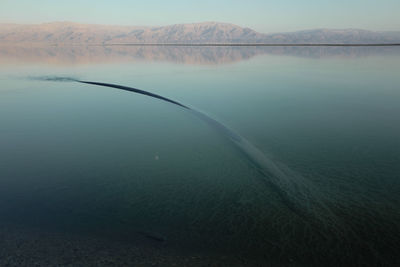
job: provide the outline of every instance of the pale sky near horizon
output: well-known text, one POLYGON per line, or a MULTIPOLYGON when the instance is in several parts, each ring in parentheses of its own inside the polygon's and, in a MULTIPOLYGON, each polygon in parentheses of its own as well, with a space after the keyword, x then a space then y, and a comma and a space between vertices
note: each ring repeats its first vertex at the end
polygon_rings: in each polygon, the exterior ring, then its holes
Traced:
POLYGON ((57 21, 71 21, 83 23, 128 25, 147 25, 152 26, 209 21, 226 22, 248 27, 264 33, 284 31, 292 31, 317 28, 358 28, 374 30, 400 30, 400 0, 284 0, 275 1, 265 0, 204 0, 200 1, 178 0, 147 0, 143 1, 115 0, 70 0, 66 1, 60 0, 0 0, 0 22, 27 23, 39 23, 57 21))

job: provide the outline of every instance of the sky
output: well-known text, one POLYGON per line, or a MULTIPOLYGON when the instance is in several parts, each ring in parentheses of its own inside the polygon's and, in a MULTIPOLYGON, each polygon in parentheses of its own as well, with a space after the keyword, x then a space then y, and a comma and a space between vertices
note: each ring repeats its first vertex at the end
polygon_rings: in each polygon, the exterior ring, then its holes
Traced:
POLYGON ((159 26, 172 24, 211 21, 226 22, 248 27, 264 33, 280 32, 319 28, 357 28, 373 30, 400 30, 400 0, 281 0, 277 1, 263 0, 203 0, 199 1, 181 0, 143 0, 139 1, 131 0, 31 0, 0 0, 0 23, 39 23, 57 21, 70 21, 84 23, 124 25, 140 25, 159 26))

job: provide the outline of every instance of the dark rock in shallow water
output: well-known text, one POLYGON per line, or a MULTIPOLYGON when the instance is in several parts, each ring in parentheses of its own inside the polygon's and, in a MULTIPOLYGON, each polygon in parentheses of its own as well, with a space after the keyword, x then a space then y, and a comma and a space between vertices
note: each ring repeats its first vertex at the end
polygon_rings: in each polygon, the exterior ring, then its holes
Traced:
POLYGON ((158 233, 150 232, 139 232, 142 234, 146 237, 152 240, 159 241, 159 242, 163 242, 167 241, 166 237, 165 237, 162 235, 158 233))

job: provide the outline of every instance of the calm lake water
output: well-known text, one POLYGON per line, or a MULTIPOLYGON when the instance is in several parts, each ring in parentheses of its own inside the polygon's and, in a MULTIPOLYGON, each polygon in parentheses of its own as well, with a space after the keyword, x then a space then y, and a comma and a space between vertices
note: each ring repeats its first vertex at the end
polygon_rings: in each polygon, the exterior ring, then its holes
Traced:
MULTIPOLYGON (((0 47, 0 224, 26 229, 18 238, 22 243, 29 229, 65 235, 99 238, 107 243, 122 242, 128 246, 174 251, 175 255, 201 255, 205 258, 240 258, 242 266, 253 262, 286 266, 361 265, 395 266, 400 263, 400 73, 400 47, 367 48, 335 47, 235 47, 17 47, 0 47), (270 163, 284 172, 283 176, 264 176, 254 163, 254 158, 245 153, 223 133, 197 116, 178 106, 150 97, 115 89, 73 82, 44 81, 42 77, 62 77, 118 84, 143 89, 172 99, 203 112, 238 134, 263 153, 270 163)), ((0 263, 21 257, 11 245, 3 240, 0 263)), ((74 255, 63 254, 61 264, 74 264, 74 255)), ((46 240, 37 238, 34 247, 40 248, 46 240)), ((7 231, 0 230, 0 236, 7 236, 7 231)), ((32 253, 18 250, 21 255, 32 253)))

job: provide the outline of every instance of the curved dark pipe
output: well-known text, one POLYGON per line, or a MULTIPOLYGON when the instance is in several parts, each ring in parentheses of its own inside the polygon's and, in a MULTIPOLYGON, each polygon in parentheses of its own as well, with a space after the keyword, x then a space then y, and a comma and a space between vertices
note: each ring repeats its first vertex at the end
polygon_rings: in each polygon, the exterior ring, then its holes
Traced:
POLYGON ((78 82, 82 83, 95 85, 100 86, 109 87, 119 89, 136 93, 145 95, 162 100, 166 101, 171 103, 182 107, 187 109, 191 109, 190 108, 180 103, 170 99, 153 93, 138 89, 130 87, 114 84, 105 83, 97 82, 86 81, 76 80, 78 82))
MULTIPOLYGON (((114 88, 136 93, 148 96, 162 100, 179 106, 191 111, 195 115, 229 138, 238 147, 245 157, 249 159, 257 169, 264 176, 272 176, 270 175, 281 176, 285 175, 273 164, 268 163, 269 167, 268 175, 263 167, 267 162, 263 153, 250 144, 248 141, 224 125, 216 120, 197 110, 170 99, 150 92, 135 88, 115 84, 78 80, 76 80, 77 82, 94 85, 114 88), (260 160, 265 162, 260 163, 260 160)), ((304 212, 300 212, 288 197, 286 192, 281 189, 277 184, 270 181, 271 179, 262 181, 267 183, 269 187, 279 195, 283 203, 292 211, 299 215, 304 216, 304 212)))
POLYGON ((223 124, 202 112, 181 103, 153 93, 139 89, 115 84, 81 80, 67 77, 42 77, 34 79, 50 81, 75 82, 86 84, 115 88, 144 95, 168 102, 183 108, 189 111, 197 117, 209 124, 213 128, 229 139, 241 153, 258 171, 263 177, 262 181, 279 196, 286 207, 305 221, 315 226, 318 222, 324 224, 340 224, 335 215, 326 204, 324 198, 313 185, 311 182, 298 175, 282 164, 277 164, 261 151, 244 138, 223 124))
POLYGON ((76 80, 77 82, 94 85, 114 88, 136 93, 159 99, 179 106, 189 111, 197 117, 208 123, 213 128, 228 138, 252 164, 264 178, 263 181, 270 188, 279 195, 280 199, 285 205, 289 209, 300 217, 310 219, 310 214, 306 207, 310 202, 309 196, 311 185, 306 181, 300 178, 300 176, 291 178, 276 164, 262 152, 241 136, 223 124, 202 112, 165 97, 146 91, 140 89, 114 84, 90 81, 76 80))

